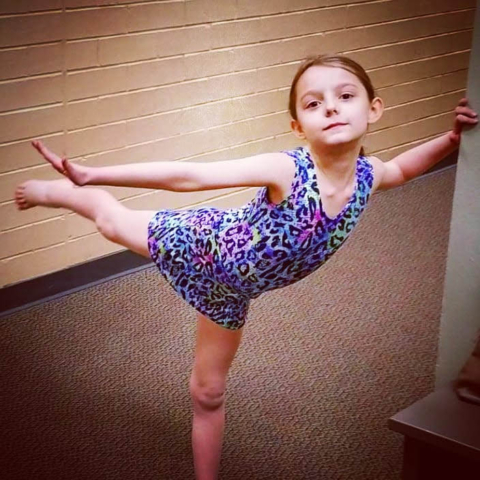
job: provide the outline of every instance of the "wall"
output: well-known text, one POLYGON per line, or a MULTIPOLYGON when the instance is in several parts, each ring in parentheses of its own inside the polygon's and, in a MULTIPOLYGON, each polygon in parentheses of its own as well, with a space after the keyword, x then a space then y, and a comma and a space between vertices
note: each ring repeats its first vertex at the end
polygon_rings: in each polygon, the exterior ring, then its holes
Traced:
MULTIPOLYGON (((474 15, 475 0, 386 1, 342 0, 304 0, 294 1, 200 0, 138 2, 125 0, 3 0, 0 5, 0 274, 2 286, 33 278, 123 249, 102 239, 89 222, 68 211, 38 208, 18 213, 12 198, 16 185, 30 178, 49 179, 59 178, 28 143, 38 137, 55 151, 81 163, 93 166, 160 160, 207 162, 293 147, 298 143, 289 130, 287 103, 289 84, 299 63, 308 54, 324 52, 344 53, 364 65, 388 107, 383 118, 367 137, 366 150, 385 160, 451 128, 452 112, 465 89, 474 15)), ((223 207, 239 206, 251 199, 257 189, 232 189, 188 193, 122 188, 108 188, 123 204, 134 209, 185 208, 205 204, 223 207)))
MULTIPOLYGON (((460 370, 473 350, 480 331, 480 164, 478 153, 480 149, 480 132, 478 127, 465 132, 462 136, 457 169, 452 215, 440 331, 439 350, 436 373, 436 387, 442 386, 456 378, 460 370)), ((467 97, 472 108, 480 113, 480 17, 479 0, 477 0, 477 6, 468 81, 467 97)))

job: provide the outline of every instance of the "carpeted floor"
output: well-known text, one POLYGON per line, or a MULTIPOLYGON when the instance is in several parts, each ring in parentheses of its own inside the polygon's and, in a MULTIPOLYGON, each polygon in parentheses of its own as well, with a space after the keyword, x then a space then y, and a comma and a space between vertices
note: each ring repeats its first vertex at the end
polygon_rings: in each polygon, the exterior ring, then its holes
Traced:
MULTIPOLYGON (((227 395, 227 417, 220 480, 297 480, 310 479, 339 480, 392 480, 400 478, 403 438, 386 427, 388 418, 433 390, 449 230, 456 168, 449 168, 395 189, 375 195, 358 228, 340 252, 318 271, 295 285, 267 293, 253 301, 241 346, 230 372, 227 395)), ((3 441, 0 469, 3 480, 181 480, 194 478, 191 445, 191 406, 188 388, 195 338, 195 311, 183 302, 152 267, 13 314, 0 320, 2 406, 0 416, 3 441)))

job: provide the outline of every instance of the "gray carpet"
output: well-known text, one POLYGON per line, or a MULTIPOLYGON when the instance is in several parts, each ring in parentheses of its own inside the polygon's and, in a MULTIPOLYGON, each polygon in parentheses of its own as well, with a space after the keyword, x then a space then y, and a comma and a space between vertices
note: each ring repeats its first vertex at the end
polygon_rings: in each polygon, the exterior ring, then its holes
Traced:
MULTIPOLYGON (((380 480, 400 479, 403 437, 387 429, 388 418, 433 390, 449 230, 456 168, 450 168, 374 196, 357 229, 342 249, 324 267, 295 285, 267 293, 253 301, 241 346, 230 372, 227 395, 227 417, 220 480, 262 480, 271 479, 380 480)), ((194 479, 191 447, 191 406, 188 385, 193 359, 195 332, 195 311, 181 300, 152 267, 22 311, 0 319, 2 407, 1 416, 3 442, 0 469, 4 480, 124 480, 194 479)))

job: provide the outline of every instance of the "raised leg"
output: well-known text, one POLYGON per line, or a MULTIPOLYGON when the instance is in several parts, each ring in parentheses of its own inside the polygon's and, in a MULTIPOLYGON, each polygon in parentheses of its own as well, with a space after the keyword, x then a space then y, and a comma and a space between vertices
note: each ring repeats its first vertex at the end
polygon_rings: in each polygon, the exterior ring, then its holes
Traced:
POLYGON ((113 242, 124 246, 140 255, 150 258, 148 250, 148 224, 156 211, 146 211, 132 210, 125 207, 110 194, 102 189, 87 187, 78 187, 67 179, 51 181, 40 181, 34 180, 28 181, 18 186, 15 193, 15 198, 18 208, 22 210, 37 206, 44 206, 54 208, 65 208, 75 212, 86 218, 95 222, 98 230, 104 237, 113 242))
POLYGON ((235 330, 229 330, 216 324, 205 316, 198 314, 195 360, 190 382, 190 390, 193 402, 192 441, 196 480, 217 480, 220 462, 225 420, 225 392, 227 375, 241 341, 243 329, 235 330))

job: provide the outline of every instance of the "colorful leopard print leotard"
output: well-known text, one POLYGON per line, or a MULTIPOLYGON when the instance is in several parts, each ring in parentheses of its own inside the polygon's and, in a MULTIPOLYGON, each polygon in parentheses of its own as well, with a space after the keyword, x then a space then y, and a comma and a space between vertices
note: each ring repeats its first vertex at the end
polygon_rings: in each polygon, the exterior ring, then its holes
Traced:
POLYGON ((234 330, 241 328, 245 323, 250 300, 269 290, 285 287, 302 279, 316 270, 330 258, 346 240, 355 226, 369 199, 373 182, 373 167, 365 157, 360 156, 357 161, 355 191, 345 207, 333 220, 326 215, 322 206, 314 164, 307 149, 301 147, 286 152, 295 161, 296 167, 290 195, 277 205, 268 200, 267 187, 260 188, 254 198, 243 207, 223 210, 211 207, 181 211, 165 209, 157 212, 149 223, 148 230, 149 250, 152 258, 167 281, 185 301, 201 313, 223 327, 234 330))

